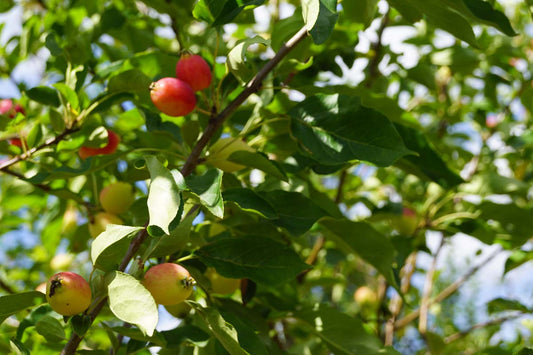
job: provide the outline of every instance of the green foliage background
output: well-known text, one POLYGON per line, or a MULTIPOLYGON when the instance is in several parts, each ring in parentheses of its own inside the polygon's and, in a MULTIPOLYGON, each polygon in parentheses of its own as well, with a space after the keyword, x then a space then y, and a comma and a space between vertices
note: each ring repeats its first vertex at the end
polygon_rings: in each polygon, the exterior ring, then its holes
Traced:
MULTIPOLYGON (((462 308, 454 300, 456 290, 485 264, 441 276, 434 268, 416 269, 417 258, 426 253, 436 260, 449 239, 460 232, 511 253, 505 264, 505 273, 528 263, 533 258, 529 242, 533 228, 531 192, 533 139, 531 134, 533 45, 530 2, 467 0, 358 0, 264 0, 132 1, 21 0, 1 2, 2 13, 17 7, 23 10, 22 34, 11 37, 0 50, 0 76, 5 80, 36 56, 46 59, 46 67, 38 87, 15 81, 26 115, 0 116, 0 232, 2 236, 0 278, 0 353, 71 354, 79 347, 84 354, 114 353, 207 354, 413 354, 527 354, 531 340, 518 335, 513 342, 490 341, 503 322, 528 314, 531 309, 515 300, 498 298, 485 305, 493 320, 466 330, 455 321, 462 308), (170 117, 158 112, 149 99, 149 83, 174 74, 181 50, 201 54, 213 69, 214 83, 198 96, 198 109, 186 117, 170 117), (148 265, 177 260, 189 270, 197 282, 191 313, 172 330, 155 331, 158 318, 155 302, 139 281, 148 265), (95 302, 85 314, 64 320, 51 310, 35 287, 59 270, 53 258, 66 252, 75 256, 61 265, 90 279, 95 302), (136 185, 136 202, 122 217, 125 225, 110 227, 94 240, 89 236, 88 223, 99 210, 98 191, 116 180, 136 185), (208 148, 220 138, 229 136, 247 142, 253 151, 237 150, 227 159, 244 167, 236 171, 221 171, 208 148), (203 271, 212 266, 223 276, 243 279, 241 290, 230 296, 213 295, 203 271), (81 146, 101 147, 107 139, 105 126, 121 136, 120 148, 113 154, 81 160, 77 153, 81 146), (418 54, 410 60, 382 41, 387 31, 413 33, 405 42, 418 54), (380 306, 369 310, 353 302, 354 291, 363 284, 377 291, 380 306), (439 237, 441 247, 432 253, 427 246, 428 230, 439 237), (423 290, 410 285, 415 271, 426 277, 423 290), (27 138, 21 149, 8 141, 19 135, 27 138), (410 209, 416 214, 414 225, 401 214, 410 209), (347 68, 361 68, 359 81, 349 74, 347 68), (370 46, 359 45, 374 31, 370 46)), ((497 254, 481 257, 488 262, 497 254)))

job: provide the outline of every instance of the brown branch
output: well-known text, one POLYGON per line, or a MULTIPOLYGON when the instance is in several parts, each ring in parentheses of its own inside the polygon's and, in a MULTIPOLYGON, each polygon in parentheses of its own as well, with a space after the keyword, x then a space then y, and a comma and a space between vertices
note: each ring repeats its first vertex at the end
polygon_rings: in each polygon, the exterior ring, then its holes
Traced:
MULTIPOLYGON (((494 259, 495 256, 500 253, 501 249, 498 248, 492 253, 484 260, 477 265, 473 267, 464 275, 451 284, 447 287, 434 298, 429 301, 429 306, 433 305, 432 304, 441 302, 453 294, 472 276, 481 268, 489 262, 494 259)), ((395 329, 399 329, 405 327, 411 322, 416 319, 420 316, 420 309, 417 309, 396 322, 395 329)))
POLYGON ((479 329, 485 328, 494 325, 498 325, 509 320, 515 319, 525 314, 521 312, 517 312, 519 313, 514 313, 509 315, 476 324, 467 329, 463 331, 458 332, 449 336, 444 339, 444 342, 447 344, 460 339, 468 335, 473 331, 479 329))
MULTIPOLYGON (((386 346, 393 346, 395 324, 396 320, 401 311, 403 304, 403 300, 400 294, 396 294, 392 299, 390 308, 391 316, 385 325, 385 340, 384 342, 386 346)), ((403 268, 402 269, 402 279, 400 287, 400 292, 404 295, 408 292, 411 286, 411 280, 416 268, 417 253, 415 251, 409 255, 403 268)))
POLYGON ((303 27, 281 47, 274 57, 268 61, 265 65, 246 86, 244 90, 232 101, 226 107, 226 108, 211 119, 202 136, 197 142, 180 172, 185 176, 193 172, 198 163, 200 155, 215 133, 229 116, 250 96, 259 90, 264 80, 267 76, 284 57, 301 41, 308 35, 307 28, 303 27))
POLYGON ((444 236, 441 236, 441 241, 438 248, 435 253, 433 260, 426 274, 426 278, 424 286, 422 298, 420 304, 419 331, 424 337, 427 330, 427 325, 430 302, 431 293, 433 289, 433 285, 437 262, 438 257, 442 248, 444 244, 444 236))
MULTIPOLYGON (((262 82, 266 77, 283 58, 302 40, 307 36, 307 30, 303 28, 298 32, 282 46, 278 52, 258 73, 248 84, 244 90, 220 113, 211 119, 202 136, 196 144, 181 171, 184 177, 190 175, 194 170, 198 163, 198 158, 205 147, 216 131, 230 114, 234 112, 250 95, 258 91, 262 82)), ((140 247, 148 235, 146 227, 137 234, 137 235, 131 243, 119 267, 119 271, 124 271, 129 263, 140 247)), ((83 337, 73 333, 62 351, 60 355, 74 355, 83 337)), ((103 298, 94 308, 89 315, 92 323, 107 301, 107 298, 103 298)))
POLYGON ((0 171, 3 171, 7 173, 5 169, 15 164, 20 161, 28 159, 31 155, 38 151, 50 146, 57 144, 67 136, 79 130, 79 128, 71 128, 65 130, 60 134, 54 137, 49 139, 40 145, 32 148, 25 152, 1 163, 0 164, 0 171))

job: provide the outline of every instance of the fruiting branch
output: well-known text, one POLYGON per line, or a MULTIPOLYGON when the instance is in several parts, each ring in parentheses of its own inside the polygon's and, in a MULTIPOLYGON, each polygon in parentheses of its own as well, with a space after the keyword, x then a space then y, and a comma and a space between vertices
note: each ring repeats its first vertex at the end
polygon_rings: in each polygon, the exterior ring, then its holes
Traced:
MULTIPOLYGON (((263 81, 266 77, 287 54, 301 41, 307 36, 307 29, 304 27, 283 45, 277 53, 257 74, 246 86, 246 88, 222 111, 217 115, 211 119, 201 138, 196 144, 181 171, 183 176, 187 176, 191 174, 198 163, 199 159, 201 153, 216 131, 229 116, 233 112, 252 94, 258 91, 263 81)), ((119 267, 119 271, 124 271, 136 253, 147 237, 146 224, 144 229, 140 231, 131 243, 119 267)), ((79 335, 73 333, 62 351, 60 355, 70 355, 74 354, 82 339, 79 335)), ((89 314, 92 323, 107 301, 107 298, 102 299, 89 314)))
POLYGON ((444 342, 447 344, 460 339, 468 335, 473 331, 479 329, 485 328, 494 325, 498 325, 505 322, 509 320, 515 319, 524 315, 525 314, 521 312, 517 312, 512 314, 487 321, 476 324, 467 329, 463 331, 458 332, 449 336, 444 339, 444 342))
POLYGON ((186 176, 193 172, 198 163, 198 160, 202 152, 218 129, 229 116, 251 95, 259 90, 264 80, 267 76, 286 55, 301 41, 308 35, 306 27, 303 27, 291 38, 283 45, 277 53, 251 80, 246 86, 244 90, 218 114, 212 117, 202 136, 197 142, 187 160, 181 170, 182 175, 186 176))
POLYGON ((5 169, 19 162, 28 158, 33 154, 38 151, 51 146, 57 144, 69 135, 79 130, 79 128, 71 128, 65 130, 58 135, 49 139, 40 145, 32 148, 22 154, 14 156, 14 157, 1 163, 0 164, 0 171, 5 171, 5 169))

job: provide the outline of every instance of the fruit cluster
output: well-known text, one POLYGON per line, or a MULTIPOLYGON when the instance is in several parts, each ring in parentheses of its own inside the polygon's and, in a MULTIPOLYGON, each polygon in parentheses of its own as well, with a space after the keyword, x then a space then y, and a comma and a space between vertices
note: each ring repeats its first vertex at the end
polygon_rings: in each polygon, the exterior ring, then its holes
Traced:
POLYGON ((184 54, 177 63, 176 68, 176 77, 166 77, 158 80, 150 85, 150 93, 151 99, 155 106, 162 112, 167 115, 177 117, 186 115, 193 111, 196 105, 196 99, 195 92, 203 90, 210 86, 212 79, 212 74, 209 65, 201 56, 193 54, 184 54))
MULTIPOLYGON (((174 316, 182 318, 186 316, 190 309, 189 305, 183 302, 191 297, 193 287, 196 283, 187 269, 180 265, 168 262, 153 266, 145 273, 141 282, 151 294, 157 304, 162 305, 174 316)), ((54 311, 65 316, 72 316, 87 310, 91 304, 92 296, 90 285, 81 275, 72 272, 64 271, 54 275, 44 284, 39 285, 36 290, 45 293, 48 302, 54 311)), ((209 292, 214 294, 227 295, 231 294, 239 288, 241 279, 232 279, 221 276, 212 268, 207 268, 205 275, 210 283, 209 292)))

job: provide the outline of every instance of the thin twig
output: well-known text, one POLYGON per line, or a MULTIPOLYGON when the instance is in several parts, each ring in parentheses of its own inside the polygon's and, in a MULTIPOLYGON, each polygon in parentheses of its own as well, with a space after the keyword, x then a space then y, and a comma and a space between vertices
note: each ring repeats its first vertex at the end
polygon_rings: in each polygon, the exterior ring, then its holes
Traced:
POLYGON ((29 157, 36 152, 45 148, 56 144, 63 140, 67 136, 79 130, 79 128, 71 128, 65 130, 60 134, 56 136, 49 139, 40 145, 32 148, 22 154, 14 156, 14 157, 1 163, 0 164, 0 171, 5 171, 5 169, 15 164, 20 161, 25 160, 29 157))
POLYGON ((438 248, 435 253, 433 260, 429 268, 426 273, 426 278, 420 305, 419 331, 423 336, 426 334, 427 330, 428 313, 430 305, 429 303, 431 295, 433 288, 434 277, 436 269, 438 257, 444 245, 445 241, 444 236, 441 236, 441 241, 438 248))
MULTIPOLYGON (((501 248, 498 248, 492 253, 484 260, 477 265, 473 267, 464 275, 451 284, 442 291, 434 298, 429 301, 429 306, 435 303, 439 303, 453 294, 471 277, 481 268, 494 259, 495 256, 501 252, 501 248)), ((417 309, 396 322, 395 329, 399 329, 404 327, 416 319, 420 316, 420 309, 417 309)))
MULTIPOLYGON (((400 313, 403 306, 403 300, 400 294, 396 294, 392 299, 390 308, 391 316, 385 325, 385 346, 392 346, 394 338, 395 323, 397 318, 400 313)), ((412 252, 408 257, 405 264, 402 269, 401 274, 402 279, 400 289, 401 294, 405 295, 409 290, 411 286, 411 282, 412 276, 416 270, 417 252, 412 252)))
POLYGON ((475 330, 485 328, 494 325, 498 325, 509 320, 515 319, 525 314, 521 312, 517 312, 519 313, 515 313, 497 318, 487 321, 476 324, 467 329, 463 331, 458 332, 449 336, 444 339, 444 342, 447 344, 460 339, 466 336, 475 330))

